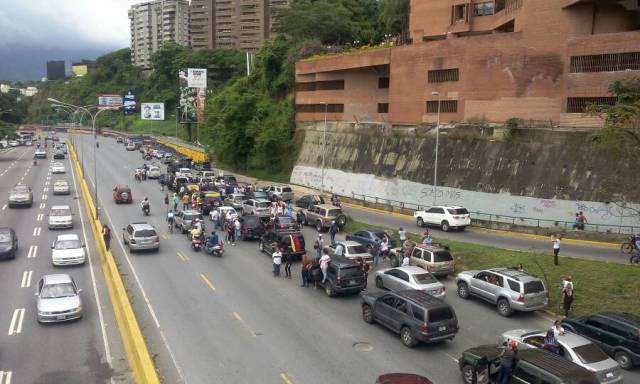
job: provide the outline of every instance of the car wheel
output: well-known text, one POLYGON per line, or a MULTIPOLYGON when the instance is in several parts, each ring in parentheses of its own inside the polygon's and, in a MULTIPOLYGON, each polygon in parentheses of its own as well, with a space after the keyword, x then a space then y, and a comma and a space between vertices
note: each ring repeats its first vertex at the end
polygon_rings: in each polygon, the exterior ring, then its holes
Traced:
POLYGON ((417 342, 410 328, 405 326, 401 328, 400 334, 401 340, 402 342, 405 346, 410 348, 415 346, 417 342))
POLYGON ((513 314, 513 310, 510 306, 509 301, 503 298, 500 298, 497 303, 497 307, 498 311, 501 316, 508 317, 512 315, 513 314))
POLYGON ((623 351, 620 351, 615 353, 614 358, 621 368, 627 370, 632 368, 632 362, 631 358, 628 353, 623 351))
POLYGON ((343 228, 346 224, 347 219, 345 215, 339 215, 335 220, 336 223, 339 228, 343 228))
POLYGON ((450 229, 449 223, 447 221, 443 221, 441 224, 441 228, 444 232, 448 232, 450 229))
POLYGON ((362 312, 363 320, 367 323, 371 324, 374 323, 374 320, 372 308, 367 304, 364 304, 362 308, 362 312))
POLYGON ((319 220, 316 224, 316 228, 318 232, 322 232, 323 228, 322 222, 320 221, 319 220))
POLYGON ((417 220, 417 225, 418 227, 422 227, 424 226, 424 222, 422 218, 420 217, 418 217, 417 220))
POLYGON ((468 299, 470 295, 469 292, 468 286, 466 283, 462 282, 458 284, 457 291, 459 297, 463 299, 468 299))
POLYGON ((382 279, 380 278, 382 277, 376 277, 376 287, 380 289, 384 289, 384 284, 382 279))
POLYGON ((463 367, 462 372, 461 370, 462 374, 463 380, 465 384, 474 384, 475 382, 475 370, 472 365, 466 363, 463 367))
POLYGON ((389 258, 391 267, 395 268, 399 266, 399 261, 397 255, 391 255, 389 258))
POLYGON ((335 292, 333 287, 331 283, 328 280, 325 285, 325 292, 328 297, 332 297, 335 296, 335 292))

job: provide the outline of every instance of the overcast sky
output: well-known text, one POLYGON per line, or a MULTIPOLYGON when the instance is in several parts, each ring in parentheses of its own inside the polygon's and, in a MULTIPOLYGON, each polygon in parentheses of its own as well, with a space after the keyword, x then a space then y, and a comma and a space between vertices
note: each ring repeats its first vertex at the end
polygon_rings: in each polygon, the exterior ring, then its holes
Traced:
POLYGON ((110 48, 123 48, 129 46, 129 24, 127 12, 131 4, 143 2, 142 0, 0 0, 0 45, 11 45, 71 49, 80 49, 109 47, 110 48))

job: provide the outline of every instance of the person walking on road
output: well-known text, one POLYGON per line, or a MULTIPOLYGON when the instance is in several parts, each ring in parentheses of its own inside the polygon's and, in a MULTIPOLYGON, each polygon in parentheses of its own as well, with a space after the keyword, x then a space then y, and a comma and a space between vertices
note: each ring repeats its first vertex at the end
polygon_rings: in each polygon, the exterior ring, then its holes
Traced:
POLYGON ((301 270, 302 282, 301 287, 308 287, 310 282, 310 271, 309 271, 311 263, 308 256, 306 252, 302 255, 301 264, 301 270))
POLYGON ((111 231, 109 227, 105 224, 104 223, 102 230, 103 238, 105 245, 106 250, 109 251, 110 249, 111 231))
POLYGON ((182 196, 182 208, 183 210, 187 210, 189 209, 190 197, 187 193, 184 193, 182 196))
POLYGON ((497 384, 509 384, 511 376, 513 364, 517 354, 517 341, 511 340, 501 353, 500 358, 500 363, 499 367, 498 380, 497 384))
POLYGON ((563 287, 561 292, 562 302, 562 308, 565 313, 565 317, 568 317, 571 309, 572 303, 574 299, 574 286, 572 280, 572 276, 568 275, 563 280, 562 285, 563 287))
POLYGON ((559 256, 561 242, 561 238, 560 234, 556 234, 552 239, 553 250, 554 256, 554 265, 557 266, 559 265, 558 254, 559 256))
POLYGON ((234 222, 234 231, 235 229, 234 239, 239 239, 241 235, 241 224, 238 218, 236 218, 234 222))
POLYGON ((298 211, 296 214, 296 221, 298 225, 299 229, 303 227, 304 217, 304 212, 303 214, 302 210, 298 210, 298 211))
POLYGON ((372 252, 374 266, 377 267, 379 263, 380 254, 381 252, 381 242, 379 238, 376 238, 371 248, 371 252, 372 252))
POLYGON ((319 259, 321 258, 322 251, 324 246, 324 242, 322 236, 322 234, 319 234, 317 239, 315 240, 314 244, 314 248, 316 251, 316 258, 319 259))
POLYGON ((175 192, 173 195, 173 211, 176 212, 177 212, 178 204, 180 201, 180 200, 177 194, 175 192))
POLYGON ((213 209, 210 213, 211 220, 213 223, 214 230, 215 229, 217 229, 219 225, 219 212, 217 209, 213 209))
POLYGON ((338 231, 339 230, 337 225, 334 220, 333 220, 329 229, 330 236, 331 240, 331 245, 335 245, 335 238, 338 231))
POLYGON ((327 271, 329 263, 332 260, 325 249, 322 256, 320 259, 320 268, 322 272, 323 276, 322 284, 323 282, 324 284, 327 278, 327 271))
POLYGON ((227 225, 228 238, 229 240, 232 244, 232 246, 235 246, 235 226, 232 220, 228 220, 227 225))
POLYGON ((280 249, 281 248, 276 248, 272 255, 273 267, 273 273, 274 277, 279 277, 280 275, 280 269, 282 261, 282 253, 280 249))
POLYGON ((292 262, 293 256, 290 249, 286 249, 283 253, 283 260, 285 264, 285 278, 291 279, 291 272, 292 262))

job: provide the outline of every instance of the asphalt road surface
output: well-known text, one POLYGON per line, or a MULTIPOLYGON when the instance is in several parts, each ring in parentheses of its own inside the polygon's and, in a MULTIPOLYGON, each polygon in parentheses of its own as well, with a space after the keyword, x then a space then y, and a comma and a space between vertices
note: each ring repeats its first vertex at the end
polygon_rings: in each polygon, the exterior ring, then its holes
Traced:
POLYGON ((77 198, 75 178, 68 159, 60 160, 65 164, 66 174, 51 175, 49 168, 53 152, 49 145, 47 159, 39 159, 37 167, 32 164, 35 146, 14 148, 0 155, 0 226, 11 226, 17 234, 20 249, 15 259, 0 261, 0 289, 2 296, 0 303, 0 384, 21 383, 129 383, 131 379, 118 330, 115 323, 92 232, 88 225, 82 200, 77 198), (44 274, 67 273, 74 278, 82 292, 84 315, 80 320, 67 323, 42 325, 37 322, 36 299, 34 295, 38 281, 44 274), (57 234, 72 233, 78 234, 87 246, 87 261, 83 266, 65 267, 53 267, 51 263, 50 248, 57 234), (47 226, 47 215, 51 206, 58 204, 68 204, 74 213, 74 227, 70 230, 49 230, 47 226), (8 208, 8 193, 16 183, 25 183, 33 189, 34 201, 32 208, 8 208), (62 178, 67 179, 72 187, 71 195, 53 196, 53 181, 62 178))
MULTIPOLYGON (((113 227, 112 247, 133 300, 134 307, 161 373, 167 383, 244 383, 283 384, 373 383, 378 375, 390 372, 409 372, 425 375, 437 383, 461 383, 456 360, 462 351, 478 344, 495 343, 502 332, 516 328, 547 329, 553 321, 539 314, 518 314, 509 319, 499 316, 494 307, 476 300, 463 301, 456 296, 452 277, 444 280, 448 293, 446 300, 455 308, 461 328, 454 341, 408 349, 401 344, 398 336, 377 325, 366 324, 362 319, 358 295, 330 298, 321 290, 300 287, 300 263, 293 264, 293 279, 273 278, 270 258, 259 252, 256 241, 238 242, 235 246, 227 245, 223 259, 192 251, 185 235, 168 231, 165 218, 164 194, 155 180, 134 182, 134 169, 144 163, 138 151, 128 152, 113 139, 99 137, 100 146, 97 150, 97 174, 102 217, 113 227), (131 254, 121 241, 121 229, 130 222, 148 221, 161 233, 160 252, 131 254), (112 199, 112 187, 119 183, 126 183, 132 187, 134 201, 133 205, 116 205, 112 199), (144 218, 139 205, 144 195, 151 199, 151 215, 144 218)), ((75 140, 83 146, 84 160, 90 182, 94 184, 92 151, 95 147, 92 137, 76 135, 75 140)), ((306 227, 304 233, 309 248, 317 233, 306 227)), ((640 383, 640 375, 634 372, 625 374, 640 383)), ((369 289, 374 290, 373 277, 370 273, 369 289)))

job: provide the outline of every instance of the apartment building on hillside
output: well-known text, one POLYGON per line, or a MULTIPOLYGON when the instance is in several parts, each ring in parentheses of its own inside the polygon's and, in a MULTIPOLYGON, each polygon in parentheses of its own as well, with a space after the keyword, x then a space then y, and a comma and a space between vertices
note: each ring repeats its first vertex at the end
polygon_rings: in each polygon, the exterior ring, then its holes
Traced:
POLYGON ((541 121, 551 121, 562 126, 598 126, 602 122, 583 113, 588 103, 610 104, 617 102, 607 89, 613 80, 640 75, 640 6, 637 0, 412 0, 410 20, 411 44, 298 62, 296 66, 296 121, 301 124, 324 120, 326 111, 330 121, 405 124, 434 123, 440 108, 441 122, 456 122, 480 118, 499 123, 513 117, 541 121))
POLYGON ((131 59, 133 65, 148 69, 152 67, 151 57, 164 42, 174 42, 180 45, 189 46, 189 2, 185 0, 156 0, 132 5, 128 12, 130 23, 131 45, 131 59))
POLYGON ((257 51, 262 45, 263 41, 273 35, 278 19, 278 11, 288 5, 288 0, 192 0, 191 7, 191 45, 194 49, 219 48, 240 49, 248 51, 257 51))

